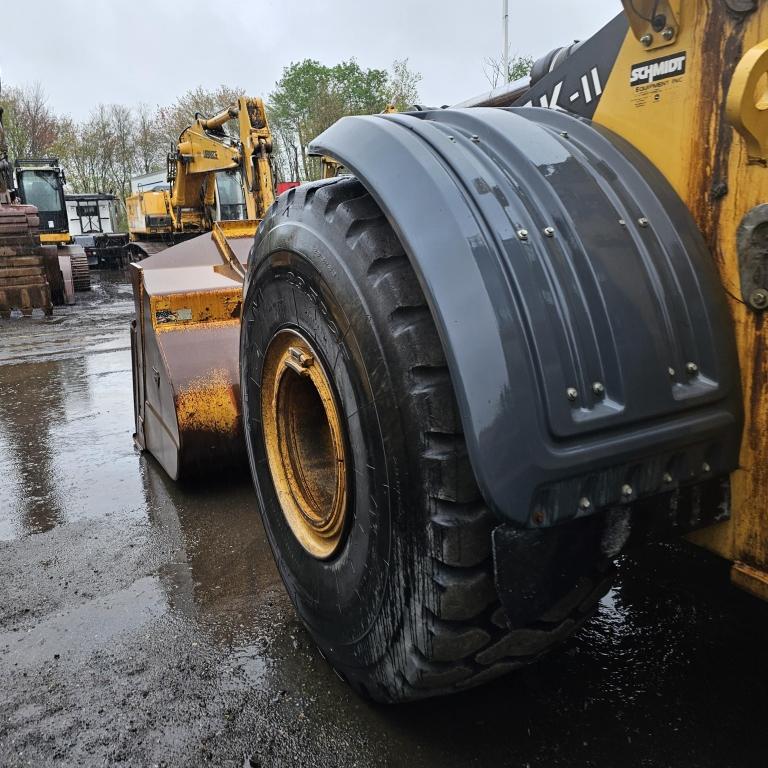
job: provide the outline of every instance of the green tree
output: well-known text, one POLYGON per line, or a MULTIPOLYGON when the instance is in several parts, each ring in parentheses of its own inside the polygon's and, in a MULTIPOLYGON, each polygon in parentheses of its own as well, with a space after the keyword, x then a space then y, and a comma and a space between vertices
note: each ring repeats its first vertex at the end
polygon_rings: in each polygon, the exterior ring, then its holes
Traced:
POLYGON ((393 75, 382 69, 364 69, 354 59, 332 66, 324 65, 315 60, 306 59, 286 67, 269 98, 269 115, 276 142, 276 169, 279 176, 286 179, 307 180, 318 178, 320 171, 319 160, 308 157, 307 148, 310 141, 343 116, 380 113, 394 100, 399 108, 418 99, 417 86, 421 76, 408 70, 407 61, 395 62, 393 75))
POLYGON ((422 79, 422 75, 409 69, 408 64, 408 59, 394 61, 390 72, 387 90, 388 102, 394 106, 400 112, 408 109, 419 101, 418 85, 422 79))

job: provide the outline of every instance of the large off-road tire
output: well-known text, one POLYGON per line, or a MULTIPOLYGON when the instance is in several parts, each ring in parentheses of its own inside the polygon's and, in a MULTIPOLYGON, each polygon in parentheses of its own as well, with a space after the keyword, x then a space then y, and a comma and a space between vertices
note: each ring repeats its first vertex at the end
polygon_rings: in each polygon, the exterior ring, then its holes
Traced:
POLYGON ((329 662, 357 689, 379 701, 406 701, 468 688, 529 663, 567 637, 591 611, 607 587, 605 573, 596 564, 595 579, 585 578, 532 625, 509 630, 494 589, 490 533, 496 522, 483 503, 470 466, 449 373, 430 310, 404 250, 376 203, 355 178, 342 178, 293 189, 277 201, 260 228, 250 260, 241 333, 241 374, 244 426, 262 517, 282 578, 302 620, 329 662), (301 522, 291 492, 319 502, 327 512, 322 536, 301 522), (283 371, 286 391, 274 383, 283 371), (282 460, 292 467, 286 474, 277 464, 282 460))

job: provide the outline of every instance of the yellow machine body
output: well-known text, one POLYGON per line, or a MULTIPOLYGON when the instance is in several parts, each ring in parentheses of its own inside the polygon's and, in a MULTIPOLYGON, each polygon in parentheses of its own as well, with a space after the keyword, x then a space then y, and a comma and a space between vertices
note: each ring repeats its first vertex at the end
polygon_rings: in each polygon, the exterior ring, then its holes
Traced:
POLYGON ((323 156, 320 158, 321 164, 321 179, 328 179, 340 176, 344 169, 343 165, 334 159, 327 156, 323 156))
POLYGON ((170 195, 167 190, 153 190, 149 191, 136 193, 126 198, 126 208, 129 231, 131 239, 135 240, 142 236, 153 236, 172 233, 173 229, 170 216, 170 195))
POLYGON ((72 236, 68 233, 49 233, 41 232, 40 239, 41 244, 48 245, 64 245, 72 243, 72 236))
POLYGON ((768 3, 757 3, 755 11, 733 14, 724 0, 672 0, 662 3, 667 13, 667 28, 656 31, 649 20, 654 3, 623 1, 631 25, 593 119, 623 137, 648 157, 669 180, 694 215, 720 271, 735 324, 745 402, 745 425, 739 468, 731 478, 732 518, 694 536, 696 542, 733 561, 732 576, 734 583, 768 600, 768 371, 764 312, 750 307, 741 292, 737 231, 746 214, 768 201, 768 3), (685 74, 629 88, 629 73, 643 60, 685 55, 685 74))

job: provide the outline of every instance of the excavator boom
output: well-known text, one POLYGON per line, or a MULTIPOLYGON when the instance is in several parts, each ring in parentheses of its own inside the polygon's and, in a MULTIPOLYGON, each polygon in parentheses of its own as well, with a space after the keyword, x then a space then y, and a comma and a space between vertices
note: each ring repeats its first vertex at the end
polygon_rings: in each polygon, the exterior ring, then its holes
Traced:
POLYGON ((168 188, 137 192, 126 200, 132 244, 129 248, 140 258, 155 253, 163 248, 213 228, 214 221, 232 217, 254 220, 270 205, 274 197, 270 161, 272 142, 263 102, 257 98, 243 97, 210 119, 196 114, 194 122, 181 133, 176 148, 168 157, 168 188), (235 175, 236 183, 222 184, 227 173, 235 175), (230 122, 238 127, 230 134, 224 130, 230 122), (223 198, 236 190, 237 201, 223 198))

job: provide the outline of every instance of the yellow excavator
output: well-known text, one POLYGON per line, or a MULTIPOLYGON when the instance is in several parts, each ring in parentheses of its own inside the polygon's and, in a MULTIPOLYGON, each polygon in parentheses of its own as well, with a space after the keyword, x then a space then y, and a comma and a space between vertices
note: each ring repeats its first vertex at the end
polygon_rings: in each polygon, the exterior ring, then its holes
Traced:
POLYGON ((215 467, 237 466, 244 458, 239 402, 238 345, 242 283, 247 256, 257 227, 274 199, 271 163, 272 139, 261 99, 243 98, 211 119, 196 118, 195 123, 183 133, 173 160, 172 189, 168 198, 170 227, 185 232, 209 229, 210 233, 196 236, 130 266, 137 315, 131 327, 136 434, 136 445, 151 452, 173 479, 192 476, 215 467), (241 202, 226 214, 230 219, 215 220, 215 176, 223 171, 234 171, 242 175, 241 202), (240 140, 232 143, 221 130, 228 121, 237 119, 240 140))
POLYGON ((130 240, 128 251, 133 260, 140 259, 212 229, 215 221, 252 220, 258 218, 257 211, 264 210, 263 188, 272 188, 268 162, 254 163, 254 156, 268 158, 271 152, 271 138, 262 99, 241 97, 237 102, 209 119, 196 113, 194 122, 182 132, 175 150, 168 157, 168 185, 134 193, 126 199, 126 206, 130 240), (226 129, 233 122, 237 128, 229 134, 226 129))
MULTIPOLYGON (((648 539, 686 535, 731 561, 734 584, 768 599, 768 368, 764 328, 768 297, 768 4, 754 0, 622 0, 623 12, 587 41, 553 51, 535 64, 530 77, 450 108, 342 119, 314 141, 311 150, 349 171, 281 194, 260 225, 247 264, 243 293, 231 293, 232 317, 240 313, 239 395, 246 448, 261 516, 277 565, 298 614, 329 662, 356 690, 378 701, 401 702, 467 689, 535 661, 576 631, 611 585, 612 562, 625 548, 648 539)), ((214 396, 205 412, 224 429, 234 423, 236 406, 218 407, 214 396)))

